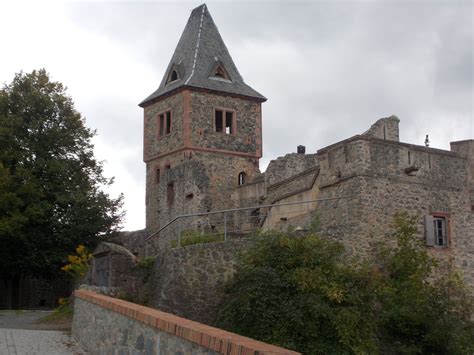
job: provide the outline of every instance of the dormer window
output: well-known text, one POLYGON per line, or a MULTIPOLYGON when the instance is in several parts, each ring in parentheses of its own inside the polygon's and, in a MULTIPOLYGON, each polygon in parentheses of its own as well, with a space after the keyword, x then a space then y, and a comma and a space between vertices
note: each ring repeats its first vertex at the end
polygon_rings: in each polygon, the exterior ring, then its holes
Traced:
POLYGON ((223 68, 219 66, 216 70, 214 77, 215 76, 221 78, 226 78, 225 72, 224 72, 223 68))
POLYGON ((178 80, 178 75, 176 70, 173 70, 171 75, 170 80, 172 82, 178 80))
POLYGON ((231 81, 230 77, 222 64, 220 64, 220 63, 216 65, 212 71, 210 77, 216 79, 220 79, 224 80, 231 81))
POLYGON ((166 84, 169 84, 174 82, 180 79, 178 72, 175 66, 174 66, 169 75, 167 80, 166 84))

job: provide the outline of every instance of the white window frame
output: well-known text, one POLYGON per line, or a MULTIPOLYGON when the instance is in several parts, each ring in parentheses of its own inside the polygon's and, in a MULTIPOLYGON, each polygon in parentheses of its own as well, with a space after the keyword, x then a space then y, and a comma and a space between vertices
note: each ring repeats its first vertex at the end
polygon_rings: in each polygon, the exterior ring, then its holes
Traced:
POLYGON ((433 213, 425 216, 425 237, 426 245, 429 246, 439 248, 448 248, 450 239, 449 230, 449 215, 443 214, 433 213))

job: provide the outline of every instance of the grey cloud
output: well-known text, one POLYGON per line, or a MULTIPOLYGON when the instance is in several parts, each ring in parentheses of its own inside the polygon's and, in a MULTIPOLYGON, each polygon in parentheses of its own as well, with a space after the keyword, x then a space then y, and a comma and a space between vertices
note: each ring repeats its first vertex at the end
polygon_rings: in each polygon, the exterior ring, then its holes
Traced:
MULTIPOLYGON (((296 145, 305 144, 310 152, 366 130, 376 119, 394 114, 400 117, 402 140, 423 144, 424 134, 429 133, 434 146, 446 149, 450 141, 474 137, 472 104, 473 90, 473 2, 416 1, 338 2, 208 2, 209 9, 240 71, 247 83, 270 99, 263 105, 264 123, 264 162, 296 149, 296 145), (452 130, 442 129, 451 120, 452 130)), ((120 44, 135 56, 138 65, 146 66, 156 79, 156 87, 133 88, 133 95, 144 98, 158 86, 191 11, 198 3, 106 3, 76 3, 71 6, 69 15, 78 25, 120 44)), ((116 109, 103 108, 115 105, 112 97, 107 104, 92 108, 107 117, 98 132, 112 145, 122 140, 141 148, 142 122, 128 121, 124 114, 129 104, 135 111, 138 100, 122 100, 116 109), (115 132, 106 130, 105 126, 112 121, 121 123, 115 132)), ((132 168, 145 170, 141 160, 132 168)))

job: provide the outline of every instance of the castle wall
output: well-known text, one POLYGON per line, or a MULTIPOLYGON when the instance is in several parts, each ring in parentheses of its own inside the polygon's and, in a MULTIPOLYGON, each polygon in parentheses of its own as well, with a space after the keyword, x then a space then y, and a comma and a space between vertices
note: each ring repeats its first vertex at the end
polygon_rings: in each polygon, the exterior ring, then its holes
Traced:
POLYGON ((316 154, 307 154, 291 153, 284 156, 271 161, 268 166, 265 172, 266 185, 269 186, 276 184, 293 176, 309 169, 317 165, 318 163, 316 154))
MULTIPOLYGON (((202 152, 198 151, 178 153, 168 157, 167 162, 171 168, 164 172, 158 184, 154 178, 154 168, 147 172, 147 229, 154 232, 179 215, 206 212, 227 209, 235 207, 232 198, 232 194, 238 185, 238 176, 240 172, 246 172, 248 179, 252 178, 255 171, 255 165, 253 159, 235 156, 227 156, 211 152, 202 152), (169 184, 173 184, 173 203, 169 202, 169 184)), ((175 223, 162 232, 162 236, 157 236, 158 239, 167 234, 174 234, 168 238, 176 239, 177 234, 189 229, 208 229, 215 225, 221 225, 222 221, 212 221, 216 218, 222 218, 222 216, 209 216, 211 217, 181 219, 179 223, 175 223)))
POLYGON ((318 152, 321 167, 320 198, 344 196, 349 197, 338 201, 322 201, 317 210, 324 234, 335 237, 343 242, 351 252, 360 255, 371 255, 377 242, 385 240, 391 242, 393 216, 398 212, 406 211, 417 216, 418 222, 418 236, 424 239, 424 216, 433 213, 445 213, 448 219, 449 237, 449 247, 429 247, 430 251, 441 261, 440 268, 455 267, 462 271, 468 284, 474 287, 474 229, 473 214, 471 210, 468 183, 468 167, 466 159, 452 152, 380 140, 360 137, 340 145, 336 145, 318 152), (351 151, 361 153, 355 162, 347 158, 351 151))
POLYGON ((198 244, 181 248, 172 249, 160 254, 155 263, 152 276, 153 297, 151 306, 181 316, 208 324, 212 324, 216 315, 219 303, 223 300, 223 285, 233 277, 238 255, 248 247, 251 240, 237 240, 224 242, 205 244, 198 244))
POLYGON ((382 118, 378 120, 371 126, 369 130, 364 133, 364 135, 385 140, 389 140, 399 142, 399 121, 398 117, 394 116, 389 116, 391 117, 382 118))

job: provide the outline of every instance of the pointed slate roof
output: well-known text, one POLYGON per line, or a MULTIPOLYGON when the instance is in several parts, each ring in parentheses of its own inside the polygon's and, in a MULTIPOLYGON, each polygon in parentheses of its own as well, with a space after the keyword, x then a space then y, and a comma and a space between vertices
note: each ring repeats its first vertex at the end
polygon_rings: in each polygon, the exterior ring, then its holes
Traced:
POLYGON ((257 99, 262 101, 266 101, 265 97, 246 84, 238 71, 216 26, 205 4, 203 4, 193 10, 183 32, 160 85, 157 90, 140 103, 142 107, 151 101, 174 90, 185 86, 213 90, 257 99), (213 76, 215 70, 221 64, 230 80, 213 76), (171 75, 174 69, 179 79, 170 82, 171 75))

